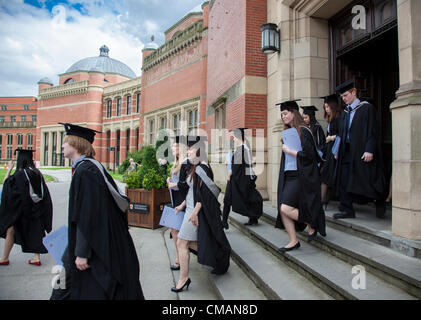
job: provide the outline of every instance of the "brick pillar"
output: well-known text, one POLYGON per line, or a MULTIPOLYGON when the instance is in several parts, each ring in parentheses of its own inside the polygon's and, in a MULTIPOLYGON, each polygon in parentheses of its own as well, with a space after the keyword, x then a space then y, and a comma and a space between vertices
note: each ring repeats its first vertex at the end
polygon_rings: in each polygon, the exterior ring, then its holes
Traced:
POLYGON ((119 164, 121 164, 126 158, 127 153, 126 152, 126 131, 125 129, 121 129, 120 132, 120 159, 119 164))

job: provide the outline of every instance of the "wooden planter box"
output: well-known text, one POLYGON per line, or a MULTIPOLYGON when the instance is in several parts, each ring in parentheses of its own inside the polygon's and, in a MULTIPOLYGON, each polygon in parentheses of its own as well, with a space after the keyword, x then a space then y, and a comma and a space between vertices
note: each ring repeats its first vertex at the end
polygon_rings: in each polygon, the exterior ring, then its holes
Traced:
POLYGON ((171 202, 169 191, 168 189, 153 190, 137 189, 126 189, 126 194, 130 200, 130 204, 128 210, 128 224, 131 226, 155 229, 160 227, 159 223, 162 212, 160 206, 171 202))

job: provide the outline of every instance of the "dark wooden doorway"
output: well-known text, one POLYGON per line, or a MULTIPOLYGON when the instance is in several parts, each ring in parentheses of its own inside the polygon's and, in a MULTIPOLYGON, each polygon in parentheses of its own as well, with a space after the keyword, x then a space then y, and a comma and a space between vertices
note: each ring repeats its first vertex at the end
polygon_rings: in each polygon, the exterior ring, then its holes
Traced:
POLYGON ((384 168, 388 183, 391 176, 392 164, 392 122, 390 105, 395 99, 395 94, 399 87, 399 62, 396 0, 366 0, 364 1, 356 1, 330 20, 331 54, 331 87, 332 91, 339 84, 351 79, 355 81, 359 94, 360 99, 371 102, 376 108, 378 112, 381 130, 384 168), (352 25, 353 14, 351 8, 356 5, 363 5, 366 9, 367 28, 363 30, 353 30, 352 25))

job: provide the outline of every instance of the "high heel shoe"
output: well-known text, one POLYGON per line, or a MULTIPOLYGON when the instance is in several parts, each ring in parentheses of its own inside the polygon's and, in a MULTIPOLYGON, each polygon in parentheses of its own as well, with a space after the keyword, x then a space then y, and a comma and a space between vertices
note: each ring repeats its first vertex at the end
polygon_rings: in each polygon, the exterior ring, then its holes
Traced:
POLYGON ((9 259, 8 261, 0 262, 0 265, 6 266, 9 265, 9 259))
POLYGON ((171 291, 174 292, 182 292, 184 289, 185 286, 187 291, 191 282, 191 280, 189 277, 188 279, 183 286, 179 289, 178 289, 175 287, 171 288, 171 291))

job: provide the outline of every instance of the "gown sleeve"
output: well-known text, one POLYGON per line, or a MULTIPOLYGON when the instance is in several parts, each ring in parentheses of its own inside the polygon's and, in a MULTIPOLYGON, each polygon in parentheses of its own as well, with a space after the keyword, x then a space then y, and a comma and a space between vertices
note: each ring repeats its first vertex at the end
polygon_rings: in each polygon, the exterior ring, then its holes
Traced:
POLYGON ((78 227, 77 230, 76 241, 75 252, 75 256, 77 257, 86 258, 90 258, 91 256, 91 249, 86 239, 83 235, 83 234, 78 227))

